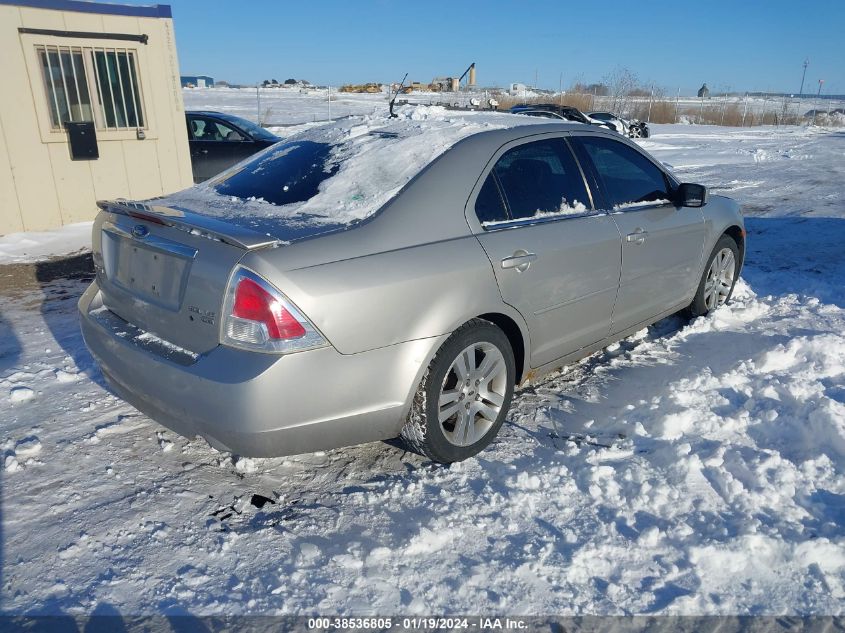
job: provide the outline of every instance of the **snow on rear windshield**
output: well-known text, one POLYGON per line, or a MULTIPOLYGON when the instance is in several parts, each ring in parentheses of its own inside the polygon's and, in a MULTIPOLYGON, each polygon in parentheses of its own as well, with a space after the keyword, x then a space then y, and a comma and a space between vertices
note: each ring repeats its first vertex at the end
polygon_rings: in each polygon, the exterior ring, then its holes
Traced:
POLYGON ((461 139, 477 132, 520 125, 540 124, 548 121, 501 113, 451 112, 439 106, 405 106, 399 110, 399 119, 388 119, 385 115, 357 116, 298 133, 233 167, 210 181, 164 198, 162 202, 183 207, 223 219, 237 220, 239 225, 265 227, 268 220, 284 219, 287 226, 346 225, 366 218, 374 213, 426 166, 461 139))
POLYGON ((273 205, 282 206, 306 201, 317 195, 321 183, 338 171, 340 150, 333 158, 331 144, 306 140, 285 142, 277 145, 271 152, 264 153, 240 168, 217 180, 211 187, 220 194, 243 199, 259 199, 273 205))

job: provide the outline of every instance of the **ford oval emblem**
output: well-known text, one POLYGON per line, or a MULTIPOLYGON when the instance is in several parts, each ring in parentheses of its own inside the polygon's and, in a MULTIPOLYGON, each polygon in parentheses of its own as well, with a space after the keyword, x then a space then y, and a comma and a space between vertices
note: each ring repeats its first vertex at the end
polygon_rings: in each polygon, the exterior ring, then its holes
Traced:
POLYGON ((139 225, 134 226, 132 230, 132 235, 138 239, 142 239, 148 236, 150 230, 144 225, 139 225))

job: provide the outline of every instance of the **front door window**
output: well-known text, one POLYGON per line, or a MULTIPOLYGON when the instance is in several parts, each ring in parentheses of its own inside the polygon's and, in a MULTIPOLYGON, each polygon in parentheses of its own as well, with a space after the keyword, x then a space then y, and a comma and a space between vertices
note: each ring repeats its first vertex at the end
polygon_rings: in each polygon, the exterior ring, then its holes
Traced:
MULTIPOLYGON (((557 138, 527 143, 510 150, 500 157, 491 173, 501 191, 509 220, 519 220, 583 214, 590 211, 590 202, 582 176, 573 157, 564 140, 557 138)), ((502 214, 497 207, 492 185, 485 184, 489 191, 482 190, 481 200, 485 210, 478 215, 483 224, 499 220, 502 214)))
POLYGON ((583 136, 578 139, 592 161, 604 186, 604 191, 607 203, 612 210, 619 211, 644 205, 664 202, 668 203, 672 198, 667 180, 662 171, 638 151, 619 141, 600 137, 583 136))

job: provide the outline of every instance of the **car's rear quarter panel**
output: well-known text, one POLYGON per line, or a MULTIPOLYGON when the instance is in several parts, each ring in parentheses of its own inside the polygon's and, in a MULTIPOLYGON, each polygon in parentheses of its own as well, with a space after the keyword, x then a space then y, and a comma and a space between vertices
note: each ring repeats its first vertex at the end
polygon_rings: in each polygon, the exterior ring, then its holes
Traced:
POLYGON ((352 354, 405 341, 437 336, 451 331, 465 319, 499 308, 502 302, 489 261, 474 236, 459 238, 290 270, 280 270, 275 263, 258 253, 246 257, 242 263, 271 280, 305 313, 338 351, 344 354, 352 354))

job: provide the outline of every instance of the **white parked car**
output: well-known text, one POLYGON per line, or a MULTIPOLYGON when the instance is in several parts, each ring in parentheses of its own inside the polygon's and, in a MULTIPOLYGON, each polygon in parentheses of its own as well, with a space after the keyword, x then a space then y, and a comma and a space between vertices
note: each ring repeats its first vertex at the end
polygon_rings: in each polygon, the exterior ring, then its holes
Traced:
POLYGON ((586 113, 591 118, 602 122, 612 127, 619 133, 632 138, 649 138, 650 132, 647 123, 636 119, 624 119, 609 112, 598 111, 586 113))

